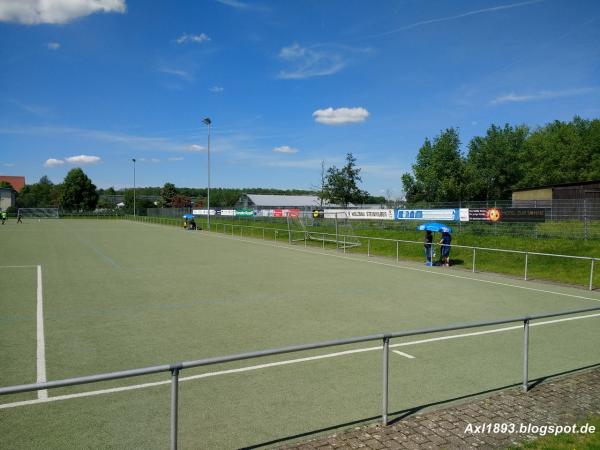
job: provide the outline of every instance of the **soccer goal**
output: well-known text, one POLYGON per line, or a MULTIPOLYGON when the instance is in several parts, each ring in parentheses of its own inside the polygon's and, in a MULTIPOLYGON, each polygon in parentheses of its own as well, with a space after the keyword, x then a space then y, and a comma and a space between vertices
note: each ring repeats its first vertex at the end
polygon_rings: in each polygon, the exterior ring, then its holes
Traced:
POLYGON ((349 221, 345 216, 338 218, 336 214, 333 224, 335 225, 335 233, 327 233, 317 232, 309 229, 308 220, 312 221, 311 226, 315 225, 314 221, 319 219, 309 218, 300 214, 296 216, 288 216, 287 221, 289 237, 290 243, 307 240, 331 243, 336 244, 336 248, 344 248, 348 249, 360 246, 360 241, 348 238, 347 235, 354 236, 354 231, 349 221))
POLYGON ((58 208, 19 208, 18 213, 24 218, 59 218, 59 212, 58 208))

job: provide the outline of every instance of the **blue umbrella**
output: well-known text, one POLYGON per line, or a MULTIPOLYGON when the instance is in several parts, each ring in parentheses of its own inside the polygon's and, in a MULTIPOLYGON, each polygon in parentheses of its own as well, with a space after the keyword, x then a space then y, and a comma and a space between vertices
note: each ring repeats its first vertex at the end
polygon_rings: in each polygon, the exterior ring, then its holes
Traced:
POLYGON ((443 232, 452 233, 452 229, 448 226, 440 223, 433 222, 429 222, 421 225, 416 228, 421 231, 443 232))
POLYGON ((185 214, 183 216, 184 219, 190 219, 194 218, 194 215, 189 213, 185 214))

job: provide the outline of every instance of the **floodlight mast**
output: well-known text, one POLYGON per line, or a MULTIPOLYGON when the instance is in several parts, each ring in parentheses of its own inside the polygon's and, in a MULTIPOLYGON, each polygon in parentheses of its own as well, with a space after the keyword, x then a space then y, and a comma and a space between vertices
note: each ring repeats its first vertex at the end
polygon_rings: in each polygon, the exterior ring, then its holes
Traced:
POLYGON ((210 118, 205 117, 202 122, 208 127, 207 156, 207 177, 208 181, 207 190, 207 226, 209 233, 211 229, 210 226, 210 174, 211 170, 210 165, 210 146, 211 126, 212 122, 210 118))
POLYGON ((136 163, 136 159, 134 158, 132 159, 133 165, 133 174, 134 198, 133 203, 134 203, 133 207, 134 205, 133 211, 134 209, 134 217, 136 217, 136 163))

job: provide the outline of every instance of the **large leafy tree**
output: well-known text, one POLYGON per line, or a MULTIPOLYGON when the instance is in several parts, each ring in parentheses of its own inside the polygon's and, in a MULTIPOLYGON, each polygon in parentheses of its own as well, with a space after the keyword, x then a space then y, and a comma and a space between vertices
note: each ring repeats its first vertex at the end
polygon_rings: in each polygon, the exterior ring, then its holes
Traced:
POLYGON ((460 151, 460 138, 457 130, 450 127, 434 138, 433 142, 427 139, 419 150, 416 161, 412 167, 413 173, 406 173, 401 176, 407 201, 412 203, 421 201, 434 202, 456 201, 462 199, 465 195, 464 172, 464 161, 460 151))
POLYGON ((64 180, 62 188, 62 193, 60 199, 60 203, 63 209, 71 211, 90 211, 95 209, 97 205, 99 197, 95 186, 90 179, 81 168, 76 168, 69 171, 64 180))
POLYGON ((179 194, 174 184, 166 182, 163 187, 160 191, 161 200, 160 202, 162 207, 172 207, 173 199, 179 194))
POLYGON ((600 119, 585 120, 577 116, 570 122, 555 121, 534 131, 527 140, 524 151, 523 166, 523 178, 516 184, 520 187, 594 180, 600 178, 600 119))
POLYGON ((335 166, 330 167, 327 171, 323 188, 324 197, 332 203, 340 204, 346 206, 350 203, 359 204, 364 202, 368 195, 366 191, 361 190, 357 184, 361 181, 360 172, 361 169, 356 166, 356 159, 351 152, 346 155, 346 164, 340 170, 335 166))
POLYGON ((510 199, 512 187, 519 182, 523 175, 523 165, 525 144, 529 131, 526 126, 511 127, 507 124, 502 128, 493 124, 489 127, 485 136, 476 136, 469 143, 465 170, 466 194, 469 199, 475 200, 510 199))
POLYGON ((54 185, 46 175, 42 176, 38 182, 33 184, 24 186, 17 198, 17 203, 19 207, 58 207, 60 198, 61 185, 54 185))

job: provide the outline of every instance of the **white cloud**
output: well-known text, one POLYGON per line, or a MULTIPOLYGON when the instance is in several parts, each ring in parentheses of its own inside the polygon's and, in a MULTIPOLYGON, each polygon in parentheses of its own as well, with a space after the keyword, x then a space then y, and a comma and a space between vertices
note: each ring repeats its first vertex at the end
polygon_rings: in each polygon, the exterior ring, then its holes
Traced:
POLYGON ((535 93, 525 94, 519 94, 511 93, 499 96, 489 102, 493 105, 508 103, 514 103, 545 100, 549 99, 574 96, 586 94, 599 90, 599 87, 587 87, 583 88, 579 88, 553 91, 540 91, 535 93))
POLYGON ((204 147, 197 144, 190 144, 185 150, 185 151, 190 152, 201 152, 205 151, 205 149, 204 147))
POLYGON ((201 43, 210 41, 211 39, 209 36, 204 33, 198 34, 196 35, 184 33, 179 37, 175 40, 179 44, 194 43, 202 44, 201 43))
POLYGON ((284 146, 275 147, 272 151, 276 153, 292 154, 298 152, 298 149, 288 146, 284 145, 284 146))
POLYGON ((54 167, 62 165, 66 162, 65 161, 58 159, 52 158, 50 158, 46 160, 44 164, 45 167, 54 167))
POLYGON ((330 108, 316 110, 313 114, 316 122, 328 125, 341 125, 351 123, 357 123, 364 122, 370 114, 366 109, 361 107, 349 108, 344 107, 335 109, 328 107, 330 108))
POLYGON ((154 163, 159 163, 160 161, 160 159, 156 158, 151 158, 151 162, 154 163))
POLYGON ((182 157, 169 157, 168 160, 171 161, 181 161, 185 159, 182 157))
POLYGON ((126 9, 125 0, 2 0, 0 3, 0 21, 11 22, 15 22, 25 24, 63 24, 80 17, 86 16, 94 13, 101 12, 110 13, 108 12, 125 13, 126 9))
POLYGON ((65 161, 71 164, 95 164, 101 161, 101 158, 97 156, 81 155, 77 155, 79 156, 73 156, 65 158, 65 161))
POLYGON ((162 67, 158 69, 160 72, 165 73, 170 75, 174 75, 183 79, 187 81, 193 81, 193 76, 191 73, 184 70, 174 68, 166 67, 162 67))
POLYGON ((15 164, 13 163, 3 163, 2 165, 5 167, 15 167, 15 164))
POLYGON ((49 50, 53 50, 55 51, 59 49, 60 49, 60 43, 56 42, 50 42, 46 44, 46 46, 49 50))
POLYGON ((216 93, 220 93, 224 91, 224 88, 220 86, 213 86, 210 90, 211 92, 216 93))
POLYGON ((285 79, 300 79, 321 76, 332 75, 344 68, 348 63, 341 53, 325 48, 313 48, 303 47, 296 43, 292 45, 281 49, 279 53, 279 58, 291 64, 291 69, 279 71, 278 78, 285 79))
POLYGON ((217 2, 222 4, 233 8, 238 10, 255 11, 268 12, 269 8, 265 6, 258 4, 254 2, 252 3, 248 3, 237 0, 216 0, 217 2))

